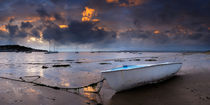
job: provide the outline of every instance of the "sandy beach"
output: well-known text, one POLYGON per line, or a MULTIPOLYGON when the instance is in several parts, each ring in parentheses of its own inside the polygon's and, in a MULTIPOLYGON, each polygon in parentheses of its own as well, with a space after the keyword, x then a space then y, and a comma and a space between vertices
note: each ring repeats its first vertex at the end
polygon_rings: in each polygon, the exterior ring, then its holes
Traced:
POLYGON ((57 90, 41 86, 34 86, 33 84, 15 81, 0 79, 0 104, 3 105, 102 105, 172 105, 210 105, 210 55, 205 53, 153 53, 149 52, 137 53, 90 53, 85 53, 74 54, 72 58, 73 53, 69 54, 46 55, 39 53, 24 54, 21 56, 22 62, 17 61, 9 61, 15 59, 21 59, 17 57, 22 54, 14 52, 12 57, 9 53, 4 53, 0 55, 0 59, 4 59, 0 62, 0 70, 1 76, 18 79, 19 76, 34 75, 38 75, 42 77, 36 82, 61 87, 76 87, 85 85, 100 80, 100 71, 120 66, 124 64, 137 64, 154 63, 170 61, 182 62, 183 65, 180 71, 172 78, 160 83, 138 87, 137 88, 117 93, 109 87, 106 80, 99 95, 91 93, 84 93, 80 95, 61 90, 57 90), (52 67, 53 64, 70 64, 72 67, 56 68, 52 67), (155 59, 158 61, 148 61, 145 59, 155 59), (47 69, 43 69, 42 66, 47 66, 47 69), (42 61, 43 58, 48 59, 42 61), (37 58, 41 58, 38 61, 37 58), (118 58, 124 58, 119 60, 118 58))

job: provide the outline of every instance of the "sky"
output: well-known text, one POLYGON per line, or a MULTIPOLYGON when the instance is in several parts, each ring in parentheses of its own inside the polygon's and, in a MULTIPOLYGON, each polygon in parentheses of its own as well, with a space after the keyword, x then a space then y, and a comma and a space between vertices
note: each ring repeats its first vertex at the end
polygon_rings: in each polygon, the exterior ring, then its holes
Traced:
POLYGON ((113 50, 136 50, 165 51, 175 51, 192 50, 197 51, 210 49, 210 0, 0 0, 0 45, 11 44, 18 44, 31 47, 45 49, 49 47, 55 46, 56 50, 65 51, 75 51, 113 50))

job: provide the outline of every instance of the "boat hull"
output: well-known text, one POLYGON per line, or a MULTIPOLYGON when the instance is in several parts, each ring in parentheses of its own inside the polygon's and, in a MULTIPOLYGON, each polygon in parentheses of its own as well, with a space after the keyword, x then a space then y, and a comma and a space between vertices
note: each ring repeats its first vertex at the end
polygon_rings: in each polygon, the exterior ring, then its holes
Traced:
POLYGON ((164 79, 172 76, 176 73, 178 72, 182 65, 181 63, 168 63, 164 64, 160 64, 144 67, 137 68, 129 70, 120 70, 116 71, 102 72, 102 74, 107 81, 110 87, 116 91, 118 92, 121 91, 129 89, 143 85, 152 83, 157 82, 164 79))

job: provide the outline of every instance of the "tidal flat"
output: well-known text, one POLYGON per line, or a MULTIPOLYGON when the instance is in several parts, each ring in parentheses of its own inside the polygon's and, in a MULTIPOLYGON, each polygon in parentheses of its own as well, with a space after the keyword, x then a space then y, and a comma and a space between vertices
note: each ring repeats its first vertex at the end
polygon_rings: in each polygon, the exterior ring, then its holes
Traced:
POLYGON ((88 93, 75 94, 70 92, 32 84, 4 79, 0 79, 0 101, 1 105, 98 105, 163 105, 210 105, 210 54, 206 53, 195 53, 167 52, 143 52, 139 53, 125 52, 80 52, 78 53, 70 52, 51 54, 45 54, 42 52, 22 53, 8 52, 0 52, 0 77, 5 77, 15 79, 19 79, 19 77, 30 76, 41 76, 35 82, 53 86, 71 88, 79 87, 93 83, 101 79, 101 71, 125 65, 132 65, 156 63, 169 62, 182 62, 183 64, 179 72, 172 78, 157 84, 146 85, 118 93, 110 88, 105 80, 100 94, 88 93), (56 64, 56 68, 52 66, 56 64))

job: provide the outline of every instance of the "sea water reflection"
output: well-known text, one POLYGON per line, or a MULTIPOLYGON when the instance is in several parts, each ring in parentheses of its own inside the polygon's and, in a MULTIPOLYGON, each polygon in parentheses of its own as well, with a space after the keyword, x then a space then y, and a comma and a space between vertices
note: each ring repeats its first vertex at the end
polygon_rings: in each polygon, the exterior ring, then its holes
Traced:
MULTIPOLYGON (((175 60, 174 56, 182 54, 172 53, 163 54, 161 53, 136 53, 122 52, 92 53, 88 52, 76 53, 59 53, 55 54, 33 53, 10 53, 2 52, 0 55, 0 76, 5 76, 9 77, 16 78, 23 76, 29 76, 38 75, 42 78, 36 81, 44 84, 62 87, 77 87, 89 84, 97 81, 101 79, 101 75, 100 71, 117 67, 124 65, 133 65, 145 63, 158 62, 173 61, 175 60), (67 64, 72 65, 69 67, 60 67, 56 68, 51 66, 55 64, 67 64), (157 59, 157 61, 146 62, 145 59, 157 59), (42 66, 46 66, 49 67, 43 70, 42 66)), ((27 93, 32 93, 35 95, 42 94, 37 90, 32 88, 28 88, 23 91, 27 93)), ((95 95, 91 93, 85 93, 85 95, 91 100, 97 99, 95 95)), ((103 91, 107 92, 114 94, 107 84, 105 82, 105 87, 103 91)), ((95 91, 91 88, 87 88, 84 90, 91 91, 95 91)), ((104 99, 106 99, 106 94, 102 93, 104 99)), ((177 56, 180 58, 182 56, 177 56)))

